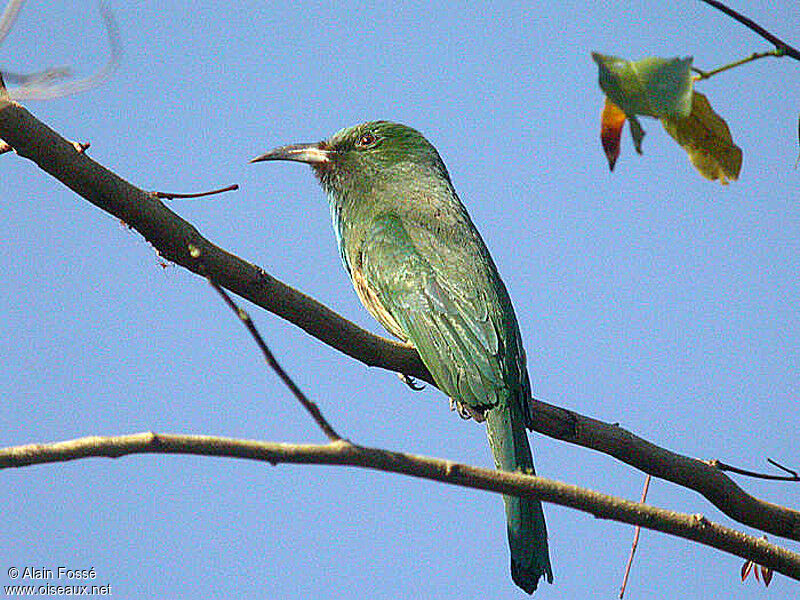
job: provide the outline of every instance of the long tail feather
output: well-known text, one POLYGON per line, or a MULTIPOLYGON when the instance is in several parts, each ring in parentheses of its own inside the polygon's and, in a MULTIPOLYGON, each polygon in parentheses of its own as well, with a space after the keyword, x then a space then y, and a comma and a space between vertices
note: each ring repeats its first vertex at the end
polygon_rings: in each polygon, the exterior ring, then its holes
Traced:
MULTIPOLYGON (((541 503, 538 499, 504 496, 507 524, 508 540, 510 549, 512 578, 516 584, 531 595, 536 589, 540 578, 545 575, 548 582, 552 584, 553 577, 549 557, 546 527, 541 503)), ((522 412, 515 402, 493 408, 487 414, 487 432, 490 445, 497 469, 535 474, 534 466, 522 412)))

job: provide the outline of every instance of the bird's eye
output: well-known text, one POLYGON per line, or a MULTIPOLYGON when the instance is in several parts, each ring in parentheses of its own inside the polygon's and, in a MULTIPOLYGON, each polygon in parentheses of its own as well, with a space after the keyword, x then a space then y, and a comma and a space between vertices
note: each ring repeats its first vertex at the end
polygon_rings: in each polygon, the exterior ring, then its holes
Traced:
POLYGON ((372 132, 367 132, 362 135, 359 140, 357 145, 360 147, 368 147, 372 145, 376 142, 376 137, 372 132))

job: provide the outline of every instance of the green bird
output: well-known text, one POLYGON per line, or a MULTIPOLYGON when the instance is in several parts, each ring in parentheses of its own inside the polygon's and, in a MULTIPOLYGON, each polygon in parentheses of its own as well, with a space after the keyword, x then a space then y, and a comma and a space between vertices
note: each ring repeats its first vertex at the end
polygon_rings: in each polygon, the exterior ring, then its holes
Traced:
MULTIPOLYGON (((489 442, 497 469, 535 474, 526 428, 531 428, 530 385, 519 328, 510 297, 485 244, 456 193, 447 170, 436 149, 414 128, 387 121, 375 121, 344 128, 323 142, 281 146, 250 161, 284 160, 308 163, 327 194, 341 257, 362 305, 392 334, 415 347, 435 382, 464 416, 486 421, 489 442)), ((537 499, 504 496, 513 581, 528 593, 533 593, 542 574, 552 583, 545 522, 541 504, 537 499)))

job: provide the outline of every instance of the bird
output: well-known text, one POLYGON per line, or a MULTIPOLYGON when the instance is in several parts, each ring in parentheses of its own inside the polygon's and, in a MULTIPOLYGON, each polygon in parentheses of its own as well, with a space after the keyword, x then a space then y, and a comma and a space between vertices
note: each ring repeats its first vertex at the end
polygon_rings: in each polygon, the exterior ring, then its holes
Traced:
MULTIPOLYGON (((437 387, 446 394, 461 416, 486 422, 487 436, 497 470, 536 474, 526 429, 532 428, 531 388, 519 325, 507 290, 486 245, 459 198, 444 163, 435 147, 415 128, 391 121, 371 121, 344 128, 321 142, 284 145, 253 158, 250 162, 293 161, 309 164, 327 196, 341 259, 363 306, 390 333, 416 349, 437 387)), ((541 503, 537 498, 504 495, 512 580, 530 595, 535 591, 542 575, 552 584, 546 525, 541 503)))

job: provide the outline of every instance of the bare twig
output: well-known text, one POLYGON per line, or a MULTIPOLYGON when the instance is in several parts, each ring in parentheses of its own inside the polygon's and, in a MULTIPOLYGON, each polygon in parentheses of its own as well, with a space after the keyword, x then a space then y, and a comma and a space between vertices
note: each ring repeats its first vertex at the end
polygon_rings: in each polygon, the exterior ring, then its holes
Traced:
MULTIPOLYGON (((618 597, 621 600, 624 596, 635 553, 638 546, 638 542, 640 535, 641 525, 636 525, 633 539, 629 555, 626 566, 622 583, 618 597)), ((647 475, 646 477, 640 502, 644 503, 646 499, 649 487, 651 476, 647 475)))
POLYGON ((747 17, 717 0, 700 0, 703 2, 716 8, 739 22, 768 41, 773 44, 786 55, 791 57, 796 60, 800 60, 800 52, 747 17))
POLYGON ((699 81, 708 79, 715 75, 723 72, 766 57, 779 57, 784 56, 783 50, 774 49, 772 50, 758 53, 754 53, 747 57, 719 67, 709 71, 705 71, 693 66, 690 69, 699 75, 694 79, 699 81))
POLYGON ((786 467, 774 460, 768 457, 767 462, 780 469, 790 474, 794 479, 800 479, 800 476, 797 471, 790 469, 786 467))
POLYGON ((795 471, 783 466, 770 458, 766 458, 769 463, 790 474, 786 476, 777 475, 762 473, 744 469, 727 464, 717 459, 708 460, 709 465, 718 469, 754 478, 779 481, 800 482, 800 475, 795 471))
POLYGON ((155 191, 151 193, 157 198, 162 199, 186 199, 204 197, 212 195, 219 194, 230 191, 234 191, 239 189, 238 184, 233 184, 228 186, 209 191, 196 193, 175 193, 155 191))
MULTIPOLYGON (((300 327, 310 335, 363 363, 402 373, 433 384, 432 378, 413 348, 374 335, 356 326, 317 301, 284 284, 257 267, 221 249, 202 236, 194 226, 182 219, 150 194, 136 187, 83 154, 77 154, 69 142, 36 119, 20 105, 0 99, 0 138, 6 140, 20 156, 27 158, 90 202, 118 218, 143 235, 164 258, 200 274, 197 263, 187 251, 190 243, 200 248, 208 273, 223 287, 300 327)), ((636 436, 624 429, 535 399, 532 404, 535 430, 545 435, 602 452, 645 472, 698 492, 734 520, 776 536, 800 540, 800 512, 755 498, 744 491, 722 471, 702 461, 677 454, 636 436)))
POLYGON ((109 58, 105 65, 95 73, 85 78, 61 84, 53 85, 52 70, 45 71, 46 77, 42 77, 32 85, 25 85, 10 89, 9 93, 15 100, 47 100, 76 94, 101 85, 113 74, 121 60, 122 50, 118 28, 111 12, 103 2, 98 2, 100 13, 105 25, 111 51, 109 58))
POLYGON ((113 437, 89 437, 64 442, 13 447, 0 450, 0 469, 79 459, 91 456, 119 458, 126 455, 146 453, 221 456, 279 463, 346 465, 408 475, 470 488, 520 496, 528 496, 590 513, 597 517, 641 526, 694 541, 745 558, 752 559, 794 579, 800 580, 800 555, 756 537, 713 523, 703 516, 684 514, 618 498, 583 488, 531 475, 486 469, 457 463, 447 460, 360 446, 341 440, 323 445, 306 445, 264 442, 208 436, 147 433, 113 437))
MULTIPOLYGON (((239 307, 225 291, 211 276, 206 275, 208 282, 219 294, 225 302, 243 323, 259 347, 267 363, 275 372, 332 443, 342 440, 322 414, 318 406, 305 395, 277 361, 273 354, 258 331, 248 313, 239 307)), ((202 257, 200 249, 190 243, 189 250, 192 257, 200 263, 202 270, 206 270, 202 262, 202 257)))

